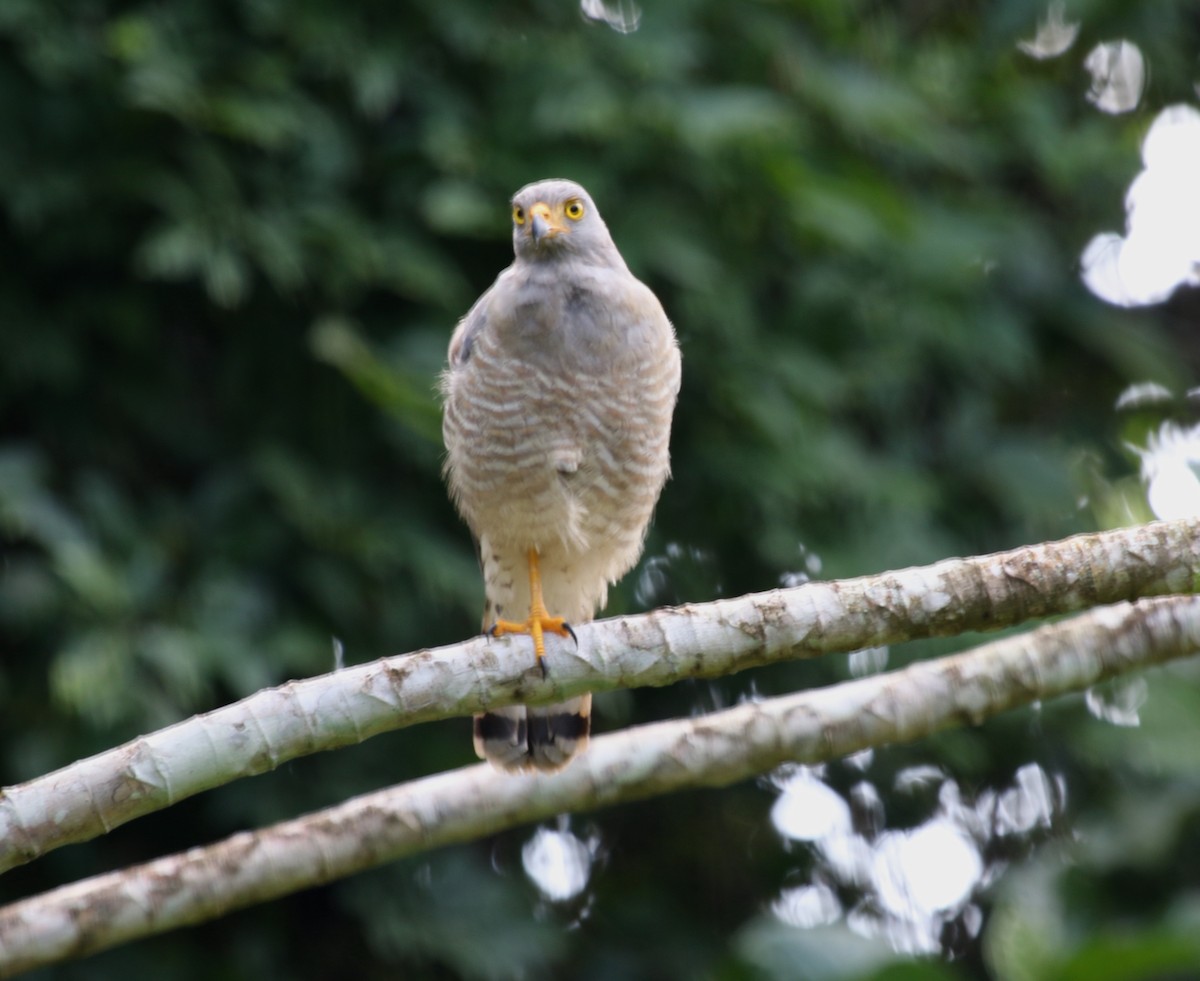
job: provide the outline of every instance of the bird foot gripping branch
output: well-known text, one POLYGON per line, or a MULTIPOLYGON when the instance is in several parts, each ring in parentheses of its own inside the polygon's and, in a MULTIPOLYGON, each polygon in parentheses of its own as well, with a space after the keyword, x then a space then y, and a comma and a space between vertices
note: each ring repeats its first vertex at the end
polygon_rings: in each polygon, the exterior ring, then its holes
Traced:
POLYGON ((548 632, 571 638, 578 646, 578 640, 573 629, 564 618, 551 616, 545 607, 541 584, 538 551, 531 547, 528 552, 528 562, 531 600, 529 618, 522 622, 499 619, 493 623, 488 632, 491 636, 498 637, 507 634, 527 634, 532 635, 537 662, 545 678, 547 674, 545 655, 544 634, 548 632))

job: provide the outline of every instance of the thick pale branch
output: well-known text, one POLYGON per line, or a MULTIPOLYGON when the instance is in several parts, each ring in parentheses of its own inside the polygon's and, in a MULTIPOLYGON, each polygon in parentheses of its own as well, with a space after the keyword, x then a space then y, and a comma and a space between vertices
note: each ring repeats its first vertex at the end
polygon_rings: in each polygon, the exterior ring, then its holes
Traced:
POLYGON ((934 565, 842 581, 820 582, 717 602, 598 622, 579 631, 579 652, 564 640, 550 646, 548 680, 535 669, 526 638, 475 641, 386 659, 270 689, 4 791, 0 796, 0 872, 68 843, 85 840, 206 789, 270 769, 298 756, 345 746, 392 729, 514 702, 547 702, 584 691, 669 684, 687 677, 713 677, 772 662, 970 630, 990 629, 1124 599, 1195 591, 1200 580, 1200 520, 1154 524, 1073 538, 977 558, 945 560, 934 565))
POLYGON ((752 704, 698 718, 644 726, 595 739, 589 751, 560 774, 511 776, 480 765, 428 778, 352 800, 331 809, 123 871, 94 877, 0 909, 0 977, 196 922, 366 869, 402 856, 474 838, 529 821, 691 787, 726 785, 790 761, 817 762, 872 746, 910 740, 951 725, 978 722, 1012 707, 1079 689, 1135 669, 1200 652, 1200 599, 1174 597, 1108 607, 959 655, 836 686, 752 704))

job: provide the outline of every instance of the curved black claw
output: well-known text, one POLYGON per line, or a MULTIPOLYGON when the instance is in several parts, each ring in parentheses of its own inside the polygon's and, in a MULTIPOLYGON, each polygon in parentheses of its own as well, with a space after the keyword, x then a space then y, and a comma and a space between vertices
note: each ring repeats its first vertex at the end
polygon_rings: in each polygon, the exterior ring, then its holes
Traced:
POLYGON ((569 623, 564 622, 563 627, 570 636, 575 644, 576 648, 578 648, 579 644, 577 636, 574 630, 569 623))
POLYGON ((548 666, 546 657, 544 656, 537 659, 541 670, 543 680, 548 679, 548 666))

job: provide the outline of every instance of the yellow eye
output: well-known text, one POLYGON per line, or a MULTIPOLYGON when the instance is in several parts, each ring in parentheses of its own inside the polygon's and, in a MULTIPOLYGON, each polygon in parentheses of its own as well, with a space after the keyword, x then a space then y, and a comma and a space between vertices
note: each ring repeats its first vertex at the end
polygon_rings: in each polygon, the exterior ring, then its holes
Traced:
POLYGON ((512 212, 512 218, 514 223, 519 226, 523 225, 526 220, 526 214, 524 209, 520 206, 514 204, 512 212))
POLYGON ((577 221, 583 217, 584 211, 584 206, 581 200, 577 199, 572 199, 565 204, 564 213, 569 219, 577 221))

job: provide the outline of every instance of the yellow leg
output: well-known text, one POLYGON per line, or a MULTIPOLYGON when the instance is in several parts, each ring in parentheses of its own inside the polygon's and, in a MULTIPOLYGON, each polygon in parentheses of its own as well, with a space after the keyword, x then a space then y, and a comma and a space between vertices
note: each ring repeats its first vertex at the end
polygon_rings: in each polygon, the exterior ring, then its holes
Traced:
POLYGON ((545 606, 542 591, 538 551, 532 547, 528 551, 528 562, 531 600, 528 620, 522 622, 499 619, 492 625, 490 632, 494 637, 506 634, 524 633, 532 636, 538 663, 545 673, 545 667, 543 659, 545 654, 544 633, 548 632, 575 639, 574 633, 563 617, 551 617, 545 606))

